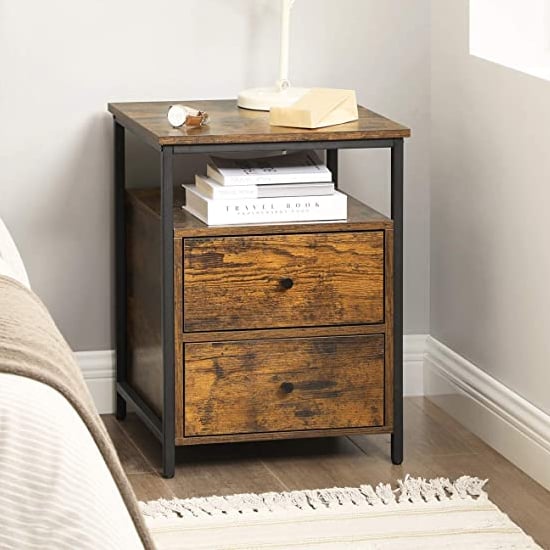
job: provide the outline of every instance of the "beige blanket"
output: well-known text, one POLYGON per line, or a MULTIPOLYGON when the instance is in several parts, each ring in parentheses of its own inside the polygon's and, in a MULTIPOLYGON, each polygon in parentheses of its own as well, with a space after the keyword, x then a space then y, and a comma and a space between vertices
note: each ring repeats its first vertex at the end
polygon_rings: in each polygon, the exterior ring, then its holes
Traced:
MULTIPOLYGON (((72 353, 53 321, 46 308, 35 294, 16 281, 8 277, 0 277, 0 372, 29 378, 47 385, 56 390, 72 405, 86 426, 108 467, 136 528, 143 545, 147 549, 154 548, 134 494, 103 424, 95 409, 94 405, 72 353)), ((33 403, 28 402, 28 407, 32 410, 33 403)), ((86 471, 81 471, 82 478, 86 476, 86 471)), ((0 463, 2 450, 0 447, 0 463)), ((74 480, 77 486, 79 480, 74 480)))

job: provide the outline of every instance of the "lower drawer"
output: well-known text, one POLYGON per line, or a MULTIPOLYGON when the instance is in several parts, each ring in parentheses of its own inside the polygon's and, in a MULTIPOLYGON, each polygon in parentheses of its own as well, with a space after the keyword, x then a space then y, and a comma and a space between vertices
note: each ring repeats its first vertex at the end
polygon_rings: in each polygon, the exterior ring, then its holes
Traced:
POLYGON ((200 343, 185 344, 184 437, 318 429, 384 426, 384 334, 336 337, 303 338, 200 343))

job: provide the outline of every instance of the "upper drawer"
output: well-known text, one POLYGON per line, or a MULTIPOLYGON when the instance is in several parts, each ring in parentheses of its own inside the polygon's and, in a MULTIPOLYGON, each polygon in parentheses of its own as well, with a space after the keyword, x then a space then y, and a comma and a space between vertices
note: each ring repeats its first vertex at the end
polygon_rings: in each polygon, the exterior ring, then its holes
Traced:
POLYGON ((184 328, 186 332, 381 323, 384 319, 384 231, 368 231, 363 232, 203 238, 184 239, 184 268, 184 328))

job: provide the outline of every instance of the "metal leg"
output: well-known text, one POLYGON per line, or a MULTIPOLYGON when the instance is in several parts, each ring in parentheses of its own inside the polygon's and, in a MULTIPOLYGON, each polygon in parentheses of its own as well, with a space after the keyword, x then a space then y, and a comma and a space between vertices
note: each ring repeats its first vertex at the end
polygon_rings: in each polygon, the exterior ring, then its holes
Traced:
POLYGON ((393 276, 394 284, 394 362, 394 427, 391 439, 391 454, 392 462, 397 465, 402 463, 403 459, 403 270, 403 193, 404 149, 403 139, 396 139, 391 150, 391 215, 394 222, 394 260, 393 264, 394 270, 393 276))
POLYGON ((163 147, 161 154, 161 251, 161 298, 162 302, 161 311, 161 326, 163 353, 163 387, 162 448, 163 476, 168 479, 175 475, 175 379, 174 356, 174 255, 173 244, 173 147, 163 147))
POLYGON ((124 398, 117 392, 116 397, 116 416, 117 420, 123 420, 126 418, 127 410, 127 404, 124 398))
POLYGON ((326 158, 327 166, 332 173, 333 181, 335 185, 335 188, 338 188, 338 149, 328 149, 326 152, 326 158))
MULTIPOLYGON (((115 316, 116 348, 116 378, 118 383, 126 381, 127 363, 127 317, 126 306, 126 238, 125 215, 125 129, 114 119, 114 160, 115 190, 114 203, 115 225, 115 316)), ((117 391, 116 408, 116 419, 123 420, 126 416, 126 401, 117 391)))

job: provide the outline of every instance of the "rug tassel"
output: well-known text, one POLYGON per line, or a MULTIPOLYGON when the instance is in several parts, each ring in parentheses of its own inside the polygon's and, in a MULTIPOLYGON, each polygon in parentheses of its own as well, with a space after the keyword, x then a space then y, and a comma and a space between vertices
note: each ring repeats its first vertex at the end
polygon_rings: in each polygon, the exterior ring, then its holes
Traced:
POLYGON ((353 507, 394 505, 408 503, 426 503, 462 499, 473 499, 488 498, 483 486, 488 482, 475 477, 463 476, 452 482, 447 478, 437 478, 429 480, 420 477, 416 478, 407 475, 403 480, 399 480, 395 490, 388 484, 378 484, 375 489, 370 485, 362 485, 358 488, 338 488, 257 494, 240 494, 228 496, 216 496, 204 498, 178 499, 167 500, 161 499, 140 504, 142 512, 145 516, 152 518, 182 518, 222 516, 229 516, 288 510, 322 510, 342 506, 353 507))

